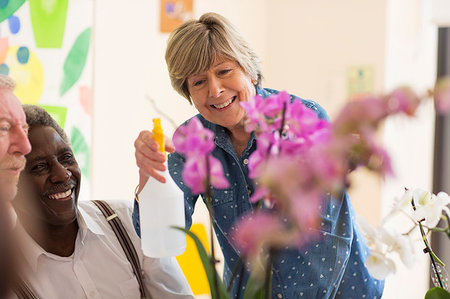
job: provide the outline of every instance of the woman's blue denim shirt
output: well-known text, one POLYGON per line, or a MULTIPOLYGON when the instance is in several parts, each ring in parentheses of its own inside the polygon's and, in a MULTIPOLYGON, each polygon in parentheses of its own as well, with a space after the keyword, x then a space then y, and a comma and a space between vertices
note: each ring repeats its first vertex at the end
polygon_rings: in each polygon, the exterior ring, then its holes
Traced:
MULTIPOLYGON (((276 255, 273 265, 272 298, 380 298, 384 287, 384 282, 372 278, 364 264, 368 251, 365 241, 355 222, 355 214, 348 195, 344 193, 341 198, 328 197, 321 208, 322 218, 320 229, 320 238, 302 250, 287 247, 276 255)), ((230 233, 235 229, 234 222, 244 213, 253 209, 249 199, 254 190, 254 185, 249 176, 248 162, 249 156, 256 150, 256 136, 252 133, 248 144, 240 158, 236 154, 226 129, 208 121, 199 114, 197 116, 205 127, 215 132, 216 147, 212 154, 222 162, 225 174, 230 183, 229 189, 225 190, 213 189, 212 205, 214 212, 214 229, 224 256, 224 281, 228 284, 235 266, 240 256, 229 240, 230 233)), ((192 195, 191 190, 183 184, 182 175, 185 158, 177 152, 169 155, 168 162, 170 174, 179 187, 183 190, 185 198, 186 226, 190 227, 192 223, 192 216, 198 195, 192 195)), ((239 270, 237 279, 234 279, 232 290, 233 298, 242 298, 249 273, 245 270, 239 270), (240 277, 243 283, 238 286, 240 277)), ((320 118, 328 119, 327 112, 315 102, 291 96, 292 100, 296 99, 301 100, 309 108, 315 111, 320 118)), ((277 93, 277 90, 257 88, 257 93, 264 98, 277 93)), ((135 227, 139 235, 139 216, 137 203, 133 213, 135 227)))

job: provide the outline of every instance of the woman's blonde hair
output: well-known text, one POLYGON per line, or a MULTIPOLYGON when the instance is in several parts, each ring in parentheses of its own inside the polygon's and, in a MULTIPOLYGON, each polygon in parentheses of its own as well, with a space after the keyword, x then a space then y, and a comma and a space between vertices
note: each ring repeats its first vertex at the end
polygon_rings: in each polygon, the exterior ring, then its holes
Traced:
POLYGON ((260 85, 262 77, 258 57, 248 44, 228 20, 216 13, 205 13, 197 20, 191 20, 184 23, 172 32, 169 38, 165 56, 171 83, 174 89, 192 104, 186 81, 188 77, 202 72, 210 68, 215 59, 219 56, 236 61, 251 78, 256 81, 255 85, 260 85))

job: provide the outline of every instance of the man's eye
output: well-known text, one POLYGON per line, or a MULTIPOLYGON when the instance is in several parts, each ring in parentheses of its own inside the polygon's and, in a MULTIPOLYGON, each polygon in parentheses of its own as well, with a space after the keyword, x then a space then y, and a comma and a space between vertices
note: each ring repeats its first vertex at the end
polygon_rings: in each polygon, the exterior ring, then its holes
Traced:
POLYGON ((68 153, 63 155, 62 155, 60 159, 60 163, 68 165, 72 165, 75 162, 74 155, 70 153, 68 153))
POLYGON ((8 124, 3 124, 1 125, 0 126, 0 131, 5 132, 10 130, 11 126, 8 124))
POLYGON ((73 158, 73 155, 71 154, 64 154, 62 157, 63 160, 68 160, 73 158))
POLYGON ((31 172, 39 172, 43 171, 46 167, 46 164, 44 163, 40 163, 38 164, 37 164, 31 167, 31 172))

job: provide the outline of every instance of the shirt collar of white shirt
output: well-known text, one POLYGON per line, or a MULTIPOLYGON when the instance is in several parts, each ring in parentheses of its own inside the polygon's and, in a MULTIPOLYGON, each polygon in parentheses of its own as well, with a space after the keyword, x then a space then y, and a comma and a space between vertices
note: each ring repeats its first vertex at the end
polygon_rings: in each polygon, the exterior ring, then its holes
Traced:
MULTIPOLYGON (((19 222, 17 222, 17 228, 20 233, 22 237, 22 243, 27 245, 22 247, 25 254, 25 258, 34 273, 37 271, 38 260, 41 255, 44 255, 50 258, 58 260, 66 260, 72 257, 61 257, 47 252, 37 243, 31 237, 25 230, 19 222)), ((80 238, 81 244, 84 245, 84 241, 88 232, 98 235, 104 235, 104 232, 101 228, 86 212, 82 207, 78 207, 78 214, 77 218, 79 229, 77 239, 80 238)), ((77 249, 75 247, 75 252, 77 249)))

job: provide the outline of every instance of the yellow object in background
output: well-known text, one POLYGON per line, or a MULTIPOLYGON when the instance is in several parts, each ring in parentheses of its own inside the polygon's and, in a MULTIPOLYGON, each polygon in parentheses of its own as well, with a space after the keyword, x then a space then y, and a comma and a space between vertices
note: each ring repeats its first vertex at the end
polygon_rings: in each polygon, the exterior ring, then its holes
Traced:
POLYGON ((163 131, 161 126, 161 122, 160 118, 154 118, 153 121, 153 131, 152 129, 153 139, 158 143, 159 147, 159 151, 164 154, 165 154, 165 143, 163 131))
MULTIPOLYGON (((200 257, 198 253, 197 248, 192 238, 187 237, 186 242, 186 249, 184 253, 176 258, 195 296, 207 294, 210 294, 210 291, 206 274, 201 261, 200 257)), ((206 231, 204 225, 199 223, 196 223, 191 226, 190 232, 195 233, 200 240, 208 253, 210 253, 209 243, 206 231)))
POLYGON ((9 74, 16 82, 16 86, 14 93, 20 100, 22 104, 37 104, 40 100, 43 92, 44 84, 44 70, 40 60, 33 52, 26 47, 11 46, 8 50, 5 62, 9 69, 9 74))

